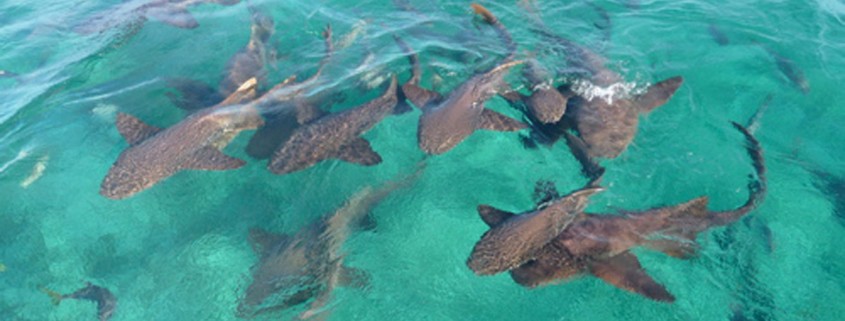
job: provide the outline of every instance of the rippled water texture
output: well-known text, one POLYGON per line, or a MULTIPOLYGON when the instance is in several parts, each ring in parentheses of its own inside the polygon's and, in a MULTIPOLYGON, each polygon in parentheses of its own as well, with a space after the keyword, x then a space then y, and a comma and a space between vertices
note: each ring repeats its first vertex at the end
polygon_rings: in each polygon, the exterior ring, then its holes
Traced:
MULTIPOLYGON (((345 265, 367 272, 365 286, 337 287, 322 316, 334 320, 839 320, 845 313, 845 201, 844 102, 845 64, 845 3, 839 0, 797 1, 534 1, 537 12, 528 12, 516 1, 483 1, 509 29, 518 45, 518 58, 535 57, 555 71, 566 72, 565 58, 532 29, 538 15, 551 31, 601 53, 634 91, 678 74, 685 80, 670 102, 641 118, 636 139, 620 157, 605 161, 604 192, 591 199, 590 211, 641 210, 708 195, 711 209, 731 209, 745 202, 748 177, 753 171, 739 135, 728 121, 746 122, 771 97, 755 131, 764 148, 769 171, 769 192, 762 206, 735 224, 703 232, 697 239, 702 248, 695 258, 683 261, 648 249, 634 249, 646 270, 678 299, 672 304, 651 301, 588 276, 531 291, 516 285, 507 274, 478 277, 464 264, 474 244, 487 229, 475 210, 480 203, 518 212, 531 208, 535 181, 552 179, 563 193, 582 187, 586 181, 565 143, 529 150, 519 138, 528 134, 478 131, 447 154, 428 158, 426 170, 416 182, 385 197, 371 212, 374 228, 353 231, 342 247, 345 265)), ((127 13, 115 15, 101 32, 78 33, 91 17, 107 11, 118 1, 1 1, 0 9, 0 69, 19 75, 0 79, 0 320, 96 320, 95 303, 70 299, 54 307, 42 287, 69 294, 90 282, 110 289, 119 301, 112 320, 237 320, 236 309, 252 279, 250 269, 258 259, 248 241, 249 228, 258 226, 276 233, 293 234, 338 208, 361 187, 377 186, 401 173, 411 173, 423 155, 415 139, 420 110, 389 116, 364 135, 384 160, 379 166, 367 167, 332 160, 290 175, 272 175, 263 160, 250 158, 244 150, 253 131, 242 132, 224 151, 248 162, 243 168, 229 171, 183 171, 129 199, 114 201, 98 194, 100 184, 113 162, 127 146, 113 124, 117 111, 132 114, 154 126, 169 127, 187 115, 168 99, 170 78, 195 79, 217 88, 226 63, 249 39, 250 12, 245 1, 237 5, 201 4, 187 8, 200 26, 183 30, 153 19, 127 26, 127 13)), ((391 71, 406 81, 410 66, 392 36, 399 35, 421 55, 424 86, 446 93, 505 54, 495 32, 472 14, 468 1, 389 1, 258 1, 252 4, 275 21, 275 32, 268 43, 277 53, 268 68, 268 85, 295 75, 304 80, 315 72, 323 53, 322 30, 329 23, 334 30, 336 53, 323 74, 324 84, 308 94, 335 93, 340 99, 330 110, 346 110, 378 96, 391 71)), ((297 318, 309 303, 257 317, 261 320, 297 318)), ((485 105, 515 118, 520 114, 496 96, 485 105)), ((517 89, 522 85, 518 69, 506 78, 517 89)))

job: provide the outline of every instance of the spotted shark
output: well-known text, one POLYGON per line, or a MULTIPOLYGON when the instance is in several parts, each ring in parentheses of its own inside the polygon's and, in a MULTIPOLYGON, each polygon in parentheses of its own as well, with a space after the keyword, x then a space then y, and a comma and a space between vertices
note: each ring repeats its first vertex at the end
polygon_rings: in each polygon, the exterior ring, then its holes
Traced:
POLYGON ((51 297, 54 305, 59 305, 64 299, 70 299, 85 300, 95 302, 97 306, 97 315, 99 321, 107 321, 113 316, 117 303, 117 299, 111 291, 106 288, 95 285, 87 281, 86 286, 70 294, 61 294, 48 289, 41 289, 51 297))
MULTIPOLYGON (((472 4, 472 8, 489 24, 495 28, 499 36, 507 47, 508 55, 504 58, 492 69, 475 75, 453 90, 447 97, 443 97, 438 93, 419 87, 420 71, 418 59, 414 53, 408 54, 413 72, 411 79, 401 87, 404 96, 423 112, 420 118, 417 137, 419 148, 428 154, 442 154, 452 149, 478 129, 484 129, 502 131, 514 131, 527 127, 521 122, 486 108, 482 105, 498 92, 505 88, 504 76, 513 67, 524 63, 514 60, 516 47, 510 34, 504 26, 494 15, 481 5, 472 4)), ((400 42, 400 46, 410 53, 408 46, 400 42)))
POLYGON ((298 128, 294 131, 289 140, 274 152, 268 164, 268 169, 275 174, 285 174, 305 169, 314 165, 321 161, 334 158, 349 162, 367 166, 379 164, 382 160, 380 155, 373 150, 369 142, 360 136, 394 111, 398 101, 396 92, 397 83, 395 75, 384 93, 379 97, 364 104, 354 108, 326 116, 298 128))
POLYGON ((193 111, 213 105, 235 92, 239 86, 251 78, 257 78, 259 88, 263 87, 266 83, 267 66, 275 55, 274 49, 269 46, 269 41, 274 32, 274 22, 272 18, 249 4, 251 21, 249 42, 228 60, 219 86, 216 90, 202 82, 188 79, 169 79, 167 83, 181 94, 177 95, 171 92, 167 93, 168 98, 178 107, 187 111, 193 111))
POLYGON ((198 22, 187 9, 192 6, 205 3, 214 3, 228 6, 238 4, 241 0, 130 0, 110 8, 95 15, 82 24, 75 27, 74 31, 84 34, 98 33, 120 25, 128 25, 137 30, 144 22, 151 18, 176 27, 186 29, 192 29, 198 27, 198 22))
MULTIPOLYGON (((698 234, 711 228, 730 224, 741 218, 762 203, 767 189, 766 171, 761 146, 748 130, 735 122, 734 127, 741 131, 748 143, 747 150, 751 158, 757 177, 749 183, 749 197, 745 204, 733 210, 713 211, 707 209, 708 197, 700 197, 681 204, 640 211, 624 211, 620 215, 579 213, 570 225, 537 252, 530 261, 510 271, 512 278, 519 284, 530 288, 563 281, 580 275, 589 273, 617 287, 658 301, 673 302, 676 298, 645 271, 634 254, 629 251, 636 247, 645 247, 657 250, 677 258, 691 258, 697 251, 696 238, 698 234)), ((495 226, 517 216, 512 213, 486 206, 479 206, 479 214, 488 225, 495 226)), ((541 199, 553 199, 558 193, 552 189, 545 189, 550 192, 541 199)))
POLYGON ((306 319, 323 314, 328 311, 322 311, 329 302, 334 289, 339 286, 364 286, 368 278, 365 272, 344 265, 345 254, 343 250, 344 243, 358 230, 364 227, 373 208, 395 191, 410 186, 422 173, 425 165, 420 165, 415 172, 377 187, 364 187, 346 201, 343 206, 302 229, 294 235, 276 234, 257 228, 250 229, 249 241, 260 260, 252 268, 252 282, 247 288, 238 308, 238 315, 245 318, 251 318, 264 313, 286 309, 302 304, 313 298, 308 308, 299 315, 299 319, 306 319))
POLYGON ((101 185, 100 194, 110 199, 121 199, 129 197, 152 186, 162 180, 180 171, 189 169, 204 170, 226 170, 239 168, 244 165, 245 161, 225 155, 221 151, 240 131, 258 128, 263 125, 263 119, 257 106, 267 99, 254 100, 257 81, 254 77, 247 82, 225 100, 216 105, 194 113, 167 129, 158 128, 147 124, 133 116, 123 113, 117 114, 116 127, 129 145, 120 155, 109 170, 101 185))
MULTIPOLYGON (((589 186, 562 197, 557 197, 547 201, 533 210, 517 215, 512 215, 505 219, 501 219, 493 224, 485 220, 491 227, 476 244, 467 262, 468 267, 479 275, 490 275, 506 271, 521 266, 536 256, 538 252, 565 230, 586 207, 590 196, 604 189, 589 186)), ((479 213, 485 213, 496 210, 488 205, 482 205, 478 207, 479 213)))

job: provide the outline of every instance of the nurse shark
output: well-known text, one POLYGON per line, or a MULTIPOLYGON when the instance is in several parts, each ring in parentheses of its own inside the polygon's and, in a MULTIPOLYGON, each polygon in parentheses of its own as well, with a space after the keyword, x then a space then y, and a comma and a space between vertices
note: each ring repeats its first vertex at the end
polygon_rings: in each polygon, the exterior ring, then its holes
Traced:
POLYGON ((402 86, 403 95, 424 112, 420 118, 418 130, 418 145, 427 154, 442 154, 452 149, 478 129, 485 129, 501 131, 514 131, 527 127, 519 121, 485 108, 483 104, 498 92, 506 88, 504 77, 511 68, 524 62, 514 60, 516 46, 510 34, 497 18, 485 8, 477 4, 472 4, 472 8, 489 24, 494 27, 507 48, 508 54, 491 69, 485 72, 474 75, 445 97, 435 92, 419 87, 420 71, 417 56, 410 52, 410 48, 400 42, 400 46, 408 53, 412 65, 413 73, 411 80, 402 86))
MULTIPOLYGON (((519 284, 530 288, 563 281, 580 275, 589 273, 619 288, 636 293, 658 301, 673 302, 676 298, 646 273, 636 256, 629 250, 640 246, 654 249, 678 258, 689 258, 694 256, 697 250, 695 240, 698 234, 711 228, 731 224, 753 210, 763 201, 767 188, 766 172, 761 145, 742 125, 733 124, 744 135, 748 143, 747 148, 758 178, 749 183, 749 197, 743 205, 733 210, 713 211, 707 209, 708 197, 700 197, 679 205, 662 207, 643 211, 624 211, 619 215, 580 213, 567 228, 535 254, 533 259, 510 271, 512 278, 519 284)), ((496 226, 516 216, 512 213, 486 206, 479 206, 479 212, 483 220, 490 226, 496 226)), ((545 199, 553 198, 558 194, 550 189, 545 199)))
POLYGON ((396 190, 410 186, 423 172, 425 164, 421 164, 413 173, 386 183, 378 187, 364 187, 347 200, 342 207, 300 230, 295 235, 276 234, 257 228, 250 229, 249 240, 259 260, 252 269, 252 282, 247 288, 238 308, 238 315, 245 318, 251 318, 264 313, 286 309, 302 304, 312 299, 308 309, 300 314, 298 319, 307 319, 325 313, 324 308, 330 301, 334 289, 340 286, 364 286, 367 281, 367 273, 344 265, 345 253, 342 248, 348 239, 364 226, 372 209, 396 190))

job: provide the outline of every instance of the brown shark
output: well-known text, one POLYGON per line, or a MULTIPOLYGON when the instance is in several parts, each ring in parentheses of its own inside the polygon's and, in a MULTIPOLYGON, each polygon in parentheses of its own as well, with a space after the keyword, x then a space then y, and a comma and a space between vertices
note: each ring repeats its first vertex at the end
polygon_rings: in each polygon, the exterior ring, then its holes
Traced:
POLYGON ((300 320, 322 313, 321 309, 328 303, 335 287, 347 285, 362 285, 366 280, 366 273, 343 265, 345 253, 341 250, 344 244, 354 232, 362 227, 372 209, 395 190, 409 186, 421 175, 424 166, 420 166, 416 172, 403 178, 389 182, 377 188, 369 187, 364 188, 351 197, 342 207, 301 230, 293 236, 275 234, 256 228, 250 230, 249 240, 260 260, 252 269, 252 282, 248 287, 238 307, 239 316, 249 318, 268 312, 286 309, 300 304, 314 298, 308 309, 299 315, 300 320))
POLYGON ((515 131, 526 127, 516 120, 485 108, 483 104, 498 92, 505 89, 504 75, 513 67, 523 62, 513 60, 516 46, 507 30, 496 17, 481 5, 472 4, 473 9, 484 18, 486 22, 494 27, 508 48, 508 55, 493 68, 470 78, 444 98, 437 93, 419 87, 419 71, 418 60, 414 54, 409 55, 414 72, 411 80, 403 86, 403 92, 406 98, 423 111, 419 121, 418 136, 419 147, 427 154, 442 154, 456 146, 477 129, 485 129, 503 131, 515 131))
POLYGON ((238 168, 244 165, 244 161, 225 155, 221 151, 240 131, 257 128, 263 125, 263 118, 256 106, 265 100, 261 99, 246 103, 255 97, 255 88, 257 81, 253 78, 222 102, 216 105, 192 114, 173 126, 163 129, 148 125, 136 118, 127 114, 119 113, 116 122, 118 130, 130 145, 117 159, 101 184, 100 194, 111 199, 122 199, 133 195, 180 171, 189 169, 206 170, 225 170, 238 168))
MULTIPOLYGON (((488 224, 491 228, 486 232, 476 244, 467 262, 468 266, 478 275, 488 275, 503 272, 517 267, 534 258, 537 252, 542 249, 560 234, 587 205, 590 196, 604 189, 590 186, 562 197, 555 198, 543 204, 536 209, 519 215, 512 215, 504 220, 499 220, 494 224, 488 224)), ((479 214, 495 209, 486 205, 482 205, 478 207, 479 214)))
POLYGON ((268 165, 268 169, 275 174, 283 174, 305 169, 327 159, 334 158, 362 165, 369 166, 379 164, 382 160, 380 155, 373 150, 369 142, 360 136, 374 126, 393 111, 397 103, 396 89, 397 85, 395 75, 384 94, 377 98, 360 106, 341 112, 326 116, 297 128, 286 143, 275 151, 268 165))
POLYGON ((272 156, 273 152, 289 140, 294 131, 301 126, 314 121, 326 115, 323 107, 332 103, 338 99, 336 95, 325 90, 313 93, 320 83, 319 79, 323 70, 333 54, 332 31, 331 27, 327 26, 323 33, 325 48, 325 54, 321 61, 317 70, 310 78, 303 81, 283 88, 276 93, 271 94, 275 97, 271 104, 263 107, 264 115, 267 120, 266 125, 260 128, 251 138, 247 146, 246 150, 249 155, 257 159, 266 159, 272 156))
MULTIPOLYGON (((736 209, 724 211, 711 211, 707 209, 708 197, 700 197, 679 205, 657 208, 639 212, 624 212, 620 215, 582 213, 575 218, 573 223, 536 254, 534 259, 511 271, 512 278, 518 283, 527 287, 534 287, 561 281, 585 273, 590 273, 617 287, 660 301, 671 302, 675 299, 665 288, 650 277, 630 250, 636 247, 643 246, 661 251, 673 257, 686 258, 693 256, 697 249, 695 242, 698 233, 714 227, 727 225, 737 220, 757 207, 765 197, 767 180, 762 150, 758 141, 743 127, 735 123, 735 127, 742 132, 748 142, 747 148, 758 178, 749 184, 750 193, 747 202, 736 209)), ((509 219, 514 214, 491 208, 479 209, 480 215, 491 227, 509 219)), ((551 198, 557 193, 552 191, 551 198)))
POLYGON ((275 54, 268 44, 270 38, 274 32, 274 22, 271 18, 250 5, 249 9, 251 16, 250 38, 247 45, 230 58, 226 65, 223 77, 218 89, 214 89, 202 82, 188 79, 169 79, 168 84, 182 94, 178 96, 173 93, 166 93, 173 103, 184 110, 193 111, 213 105, 230 95, 242 84, 252 78, 257 78, 259 89, 266 84, 266 66, 275 54))
POLYGON ((129 0, 95 15, 83 24, 78 26, 74 30, 79 33, 86 34, 101 32, 118 25, 129 25, 136 29, 148 19, 151 18, 179 28, 190 29, 196 28, 199 24, 186 8, 203 3, 215 3, 225 5, 235 5, 241 0, 129 0))
POLYGON ((59 305, 64 299, 70 299, 85 300, 95 302, 97 305, 97 313, 99 321, 106 321, 110 319, 114 313, 118 301, 111 291, 106 288, 95 285, 89 282, 87 282, 85 287, 78 290, 72 293, 64 295, 48 289, 41 289, 46 293, 51 296, 54 305, 59 305))

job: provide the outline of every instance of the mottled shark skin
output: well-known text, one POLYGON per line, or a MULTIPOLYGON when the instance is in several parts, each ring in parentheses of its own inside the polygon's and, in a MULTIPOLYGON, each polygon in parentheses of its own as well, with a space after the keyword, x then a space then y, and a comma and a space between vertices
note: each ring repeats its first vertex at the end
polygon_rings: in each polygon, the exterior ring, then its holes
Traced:
POLYGON ((95 285, 89 282, 86 282, 86 286, 72 293, 63 295, 47 289, 43 289, 46 293, 52 297, 54 306, 60 304, 62 300, 69 299, 85 300, 95 302, 97 306, 97 315, 99 321, 108 321, 114 313, 117 305, 117 298, 106 288, 95 285))
MULTIPOLYGON (((472 4, 473 9, 483 17, 486 22, 494 27, 508 49, 508 56, 503 59, 493 68, 485 72, 475 75, 466 81, 444 98, 436 93, 419 87, 419 68, 417 56, 411 53, 409 57, 414 71, 411 80, 403 86, 403 93, 406 98, 423 111, 419 121, 418 134, 418 144, 421 150, 430 155, 442 154, 452 149, 478 129, 485 129, 503 131, 514 131, 527 127, 519 121, 485 108, 483 104, 493 96, 507 87, 503 77, 511 68, 523 62, 513 60, 516 46, 506 28, 485 8, 477 4, 472 4)), ((410 52, 407 46, 400 42, 400 46, 410 52)))
POLYGON ((203 82, 189 79, 168 79, 169 85, 177 90, 181 94, 167 93, 171 101, 180 108, 187 111, 194 111, 214 105, 237 90, 243 83, 252 78, 257 78, 259 89, 266 84, 266 67, 275 54, 268 43, 270 38, 274 32, 274 23, 271 17, 264 14, 253 7, 249 6, 251 15, 250 38, 247 45, 230 58, 226 65, 222 80, 218 89, 214 89, 203 82))
POLYGON ((255 104, 261 100, 245 104, 255 97, 256 79, 251 79, 227 99, 215 106, 193 113, 178 123, 166 129, 162 129, 151 126, 128 114, 119 113, 116 121, 117 129, 131 146, 122 152, 110 169, 101 185, 100 194, 111 199, 121 199, 129 197, 152 186, 162 180, 180 171, 189 169, 206 170, 222 170, 235 169, 245 165, 244 161, 225 155, 221 151, 240 131, 258 128, 263 125, 263 119, 255 104))
POLYGON ((95 15, 84 23, 74 28, 76 32, 83 34, 99 33, 119 25, 141 26, 147 19, 151 18, 176 27, 186 29, 192 29, 198 27, 198 21, 187 11, 188 7, 204 3, 215 3, 227 6, 237 4, 241 0, 129 0, 95 15))
POLYGON ((596 187, 586 187, 563 197, 559 197, 541 205, 537 209, 517 215, 510 215, 506 220, 497 220, 494 225, 487 221, 485 213, 496 210, 486 205, 479 205, 478 210, 484 220, 491 227, 476 244, 467 262, 468 267, 479 275, 490 275, 506 271, 517 267, 534 258, 537 252, 543 248, 560 234, 587 205, 589 196, 604 190, 596 187))
POLYGON ((296 129, 303 125, 313 122, 327 114, 323 109, 337 101, 339 97, 327 91, 315 93, 310 92, 320 85, 319 77, 333 54, 332 31, 331 27, 327 26, 323 33, 325 48, 325 54, 319 64, 317 71, 308 79, 272 90, 268 94, 274 98, 271 102, 262 107, 263 113, 267 121, 266 125, 260 128, 251 138, 246 149, 247 154, 256 159, 266 159, 271 157, 273 153, 288 141, 296 129))
MULTIPOLYGON (((735 127, 742 132, 748 142, 747 149, 758 177, 749 184, 749 197, 746 203, 736 209, 724 211, 711 211, 707 209, 708 197, 700 197, 679 205, 662 207, 638 212, 624 212, 620 215, 582 213, 576 217, 573 223, 537 254, 533 260, 511 271, 511 276, 517 283, 530 288, 562 281, 577 275, 590 273, 619 288, 636 293, 658 301, 673 302, 675 298, 665 288, 650 277, 630 250, 641 246, 657 250, 676 258, 689 258, 695 255, 697 248, 695 241, 698 234, 711 228, 731 224, 757 207, 765 197, 767 180, 762 151, 758 141, 743 127, 734 123, 735 127)), ((487 216, 485 222, 496 223, 507 219, 513 214, 493 209, 481 214, 487 216)))
POLYGON ((246 318, 251 318, 264 313, 286 309, 303 303, 314 298, 307 310, 299 314, 299 319, 307 319, 319 315, 325 315, 326 311, 321 311, 330 300, 333 290, 339 286, 363 286, 367 277, 364 272, 347 267, 343 264, 345 254, 342 248, 351 235, 361 228, 371 210, 394 191, 410 186, 422 173, 424 167, 420 166, 414 173, 388 183, 376 188, 366 187, 356 193, 340 208, 334 212, 326 215, 316 222, 307 226, 292 236, 275 234, 256 228, 250 230, 249 240, 260 260, 252 269, 252 282, 248 287, 238 307, 238 316, 246 318))
POLYGON ((305 169, 327 159, 334 158, 349 162, 367 166, 379 164, 382 160, 380 155, 373 150, 368 141, 359 136, 370 129, 387 116, 392 113, 397 103, 396 87, 397 87, 395 75, 383 95, 363 105, 341 112, 326 116, 296 129, 287 143, 275 151, 268 165, 268 169, 275 174, 284 174, 305 169))

